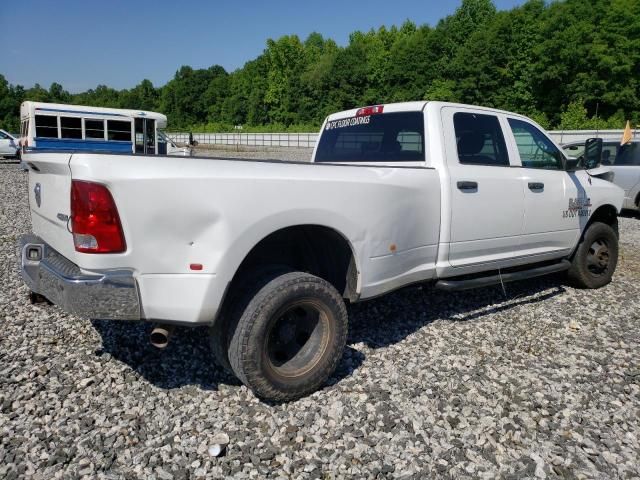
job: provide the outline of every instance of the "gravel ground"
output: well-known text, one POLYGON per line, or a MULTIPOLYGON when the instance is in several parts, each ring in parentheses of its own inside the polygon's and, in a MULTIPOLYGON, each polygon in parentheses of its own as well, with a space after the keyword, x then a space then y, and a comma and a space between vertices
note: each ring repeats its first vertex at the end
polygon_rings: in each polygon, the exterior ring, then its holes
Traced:
POLYGON ((573 290, 554 277, 507 286, 506 297, 498 287, 456 295, 414 287, 350 308, 351 330, 345 357, 329 386, 308 397, 282 406, 262 403, 212 361, 204 328, 178 331, 166 351, 158 352, 148 345, 149 324, 99 321, 67 315, 52 305, 30 305, 16 269, 16 235, 30 231, 25 176, 15 165, 1 165, 0 172, 0 318, 3 328, 0 338, 0 478, 176 478, 429 478, 640 478, 640 338, 638 330, 640 311, 640 218, 621 218, 622 255, 613 283, 598 291, 573 290), (210 457, 207 449, 220 431, 231 437, 225 457, 210 457))

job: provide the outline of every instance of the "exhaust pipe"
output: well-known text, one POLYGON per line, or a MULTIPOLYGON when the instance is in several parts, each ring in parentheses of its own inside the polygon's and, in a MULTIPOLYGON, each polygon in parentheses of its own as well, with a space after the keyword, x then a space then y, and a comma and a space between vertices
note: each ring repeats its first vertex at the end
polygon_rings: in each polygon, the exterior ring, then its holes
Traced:
POLYGON ((155 347, 159 349, 163 349, 167 347, 169 340, 174 329, 174 325, 167 325, 159 324, 154 326, 149 338, 151 344, 155 347))

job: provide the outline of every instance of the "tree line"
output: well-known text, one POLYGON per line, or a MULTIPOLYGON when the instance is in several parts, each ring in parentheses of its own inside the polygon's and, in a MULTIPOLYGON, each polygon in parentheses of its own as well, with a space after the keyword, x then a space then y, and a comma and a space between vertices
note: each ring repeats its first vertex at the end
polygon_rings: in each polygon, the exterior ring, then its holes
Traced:
POLYGON ((416 24, 408 20, 401 25, 351 33, 347 46, 341 46, 317 33, 310 34, 303 42, 296 34, 268 40, 263 53, 232 73, 217 65, 202 70, 183 65, 166 85, 157 88, 147 79, 131 89, 117 90, 104 85, 73 95, 56 82, 46 89, 38 84, 31 88, 10 84, 0 74, 0 124, 5 130, 19 130, 19 106, 22 101, 29 100, 158 111, 167 114, 170 129, 200 131, 227 131, 237 124, 250 131, 315 131, 329 113, 359 106, 422 99, 452 101, 495 107, 526 114, 548 128, 622 128, 627 118, 640 124, 640 0, 570 0, 547 3, 543 0, 533 0, 507 11, 497 11, 491 0, 464 0, 459 8, 434 26, 416 24))

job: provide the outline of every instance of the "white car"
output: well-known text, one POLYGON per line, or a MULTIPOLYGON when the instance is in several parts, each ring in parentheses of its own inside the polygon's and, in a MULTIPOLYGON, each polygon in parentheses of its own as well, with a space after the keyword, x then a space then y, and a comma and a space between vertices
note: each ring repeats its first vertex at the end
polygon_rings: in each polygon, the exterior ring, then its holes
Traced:
MULTIPOLYGON (((166 346, 172 325, 210 325, 212 346, 218 360, 263 399, 286 400, 302 396, 322 386, 338 364, 346 341, 348 326, 346 302, 363 301, 414 283, 431 283, 443 290, 462 290, 564 271, 578 288, 598 288, 610 282, 618 260, 617 215, 623 203, 623 191, 608 180, 607 169, 577 170, 536 122, 517 114, 477 106, 422 101, 366 107, 332 114, 325 120, 311 163, 219 158, 131 156, 122 154, 26 152, 33 234, 21 238, 21 272, 34 297, 40 294, 69 312, 95 318, 134 319, 157 323, 150 340, 157 346, 166 346)), ((588 142, 589 159, 601 157, 601 140, 588 142)))
MULTIPOLYGON (((640 211, 640 141, 636 140, 623 145, 616 141, 609 141, 605 140, 603 143, 602 160, 602 165, 608 166, 614 175, 613 179, 614 183, 622 188, 625 192, 624 209, 640 211)), ((576 157, 580 157, 583 153, 584 149, 584 142, 574 142, 563 145, 562 147, 566 154, 576 157)))
POLYGON ((19 140, 14 137, 10 134, 4 130, 0 129, 0 157, 15 157, 19 155, 19 140))

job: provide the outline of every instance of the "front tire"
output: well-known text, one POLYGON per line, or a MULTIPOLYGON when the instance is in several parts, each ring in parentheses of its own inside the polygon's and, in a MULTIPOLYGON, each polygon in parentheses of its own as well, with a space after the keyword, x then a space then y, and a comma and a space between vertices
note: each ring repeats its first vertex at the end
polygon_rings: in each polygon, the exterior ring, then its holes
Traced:
POLYGON ((618 256, 618 236, 612 227, 602 222, 595 222, 588 226, 571 262, 571 266, 568 272, 569 279, 577 288, 595 289, 610 283, 617 264, 618 256))
POLYGON ((264 399, 276 401, 286 401, 301 397, 320 388, 335 370, 345 347, 348 328, 348 319, 344 301, 334 287, 323 279, 304 272, 276 273, 256 288, 230 334, 228 355, 229 361, 236 376, 258 396, 264 399))

